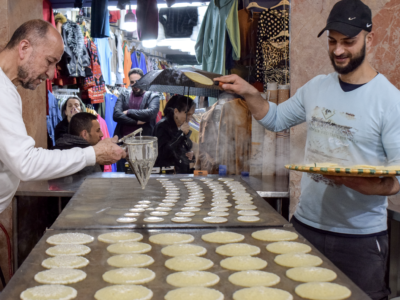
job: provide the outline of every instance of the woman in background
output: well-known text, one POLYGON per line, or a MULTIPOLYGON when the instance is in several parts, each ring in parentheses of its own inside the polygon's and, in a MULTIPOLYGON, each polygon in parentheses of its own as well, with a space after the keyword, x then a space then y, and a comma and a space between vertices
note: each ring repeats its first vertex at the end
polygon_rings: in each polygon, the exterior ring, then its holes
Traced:
POLYGON ((174 166, 176 174, 188 174, 193 172, 190 168, 190 163, 194 161, 194 155, 192 151, 192 141, 189 139, 192 132, 190 129, 189 122, 194 114, 195 108, 193 100, 188 97, 179 95, 174 95, 168 102, 164 110, 164 117, 160 122, 156 124, 153 135, 158 138, 158 157, 155 164, 155 167, 169 167, 174 166))
POLYGON ((68 133, 68 129, 69 123, 73 115, 80 112, 86 112, 86 109, 84 104, 80 98, 76 96, 72 96, 74 97, 70 97, 61 105, 62 109, 61 111, 62 113, 63 119, 55 128, 55 141, 56 141, 65 134, 68 133))

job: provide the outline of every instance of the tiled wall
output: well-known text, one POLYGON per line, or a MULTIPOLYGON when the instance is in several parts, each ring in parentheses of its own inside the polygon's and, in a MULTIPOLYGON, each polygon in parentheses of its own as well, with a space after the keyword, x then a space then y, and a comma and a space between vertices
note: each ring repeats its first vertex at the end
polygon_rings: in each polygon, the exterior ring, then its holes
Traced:
MULTIPOLYGON (((290 47, 291 85, 291 95, 295 94, 296 90, 318 74, 327 74, 333 72, 327 51, 327 40, 326 33, 317 39, 318 32, 323 29, 331 9, 338 0, 291 0, 291 43, 290 47)), ((371 8, 373 15, 373 29, 375 33, 375 39, 372 50, 368 53, 368 58, 376 70, 386 76, 396 87, 400 88, 400 0, 362 0, 371 8)), ((303 124, 291 129, 291 163, 303 160, 307 127, 303 124)), ((299 198, 301 173, 292 171, 290 175, 291 213, 293 213, 299 198)))

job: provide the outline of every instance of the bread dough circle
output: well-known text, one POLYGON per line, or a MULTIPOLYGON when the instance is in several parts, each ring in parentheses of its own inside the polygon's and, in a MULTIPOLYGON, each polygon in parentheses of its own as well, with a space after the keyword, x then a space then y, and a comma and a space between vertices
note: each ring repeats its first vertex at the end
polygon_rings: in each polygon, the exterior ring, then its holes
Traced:
POLYGON ((191 212, 179 212, 175 213, 175 216, 180 217, 188 217, 195 216, 195 214, 191 212))
POLYGON ((220 246, 216 248, 216 253, 226 256, 251 256, 259 254, 262 251, 259 247, 252 245, 244 243, 236 243, 232 244, 227 244, 220 246))
POLYGON ((260 286, 255 286, 257 287, 246 288, 236 291, 233 295, 233 300, 293 300, 293 296, 289 292, 279 289, 260 286))
POLYGON ((211 300, 222 300, 224 299, 224 295, 220 292, 217 290, 209 288, 203 287, 182 287, 184 288, 180 288, 169 291, 165 296, 164 300, 206 300, 204 299, 211 300))
POLYGON ((118 218, 116 221, 120 223, 133 223, 137 221, 137 218, 129 217, 120 217, 122 218, 118 218))
POLYGON ((81 244, 81 245, 90 243, 95 239, 91 236, 83 233, 61 233, 63 234, 58 234, 50 236, 46 241, 49 244, 53 245, 72 244, 81 244))
POLYGON ((166 196, 165 199, 175 200, 179 200, 181 198, 178 196, 166 196))
POLYGON ((169 233, 164 233, 153 235, 149 237, 149 241, 156 244, 165 245, 179 244, 186 243, 191 243, 194 239, 193 235, 188 234, 176 233, 171 232, 169 233))
POLYGON ((257 206, 249 204, 239 204, 241 205, 236 205, 235 208, 239 210, 252 210, 257 209, 257 206))
POLYGON ((112 244, 107 247, 107 251, 111 253, 120 254, 124 254, 137 253, 135 254, 145 253, 150 251, 152 247, 148 244, 140 242, 117 242, 119 243, 112 244))
POLYGON ((45 268, 47 269, 58 268, 73 268, 75 269, 84 267, 88 265, 89 264, 89 260, 81 256, 71 255, 66 255, 62 256, 58 256, 50 258, 43 260, 41 265, 45 268))
POLYGON ((188 217, 175 217, 171 218, 171 221, 177 223, 187 223, 192 221, 192 219, 188 217))
POLYGON ((221 217, 207 217, 203 218, 203 221, 207 223, 225 223, 229 220, 227 218, 221 217))
POLYGON ((176 271, 201 271, 206 270, 212 267, 214 264, 211 260, 193 255, 180 255, 182 256, 177 256, 173 258, 169 259, 165 262, 165 266, 170 269, 176 271))
POLYGON ((208 215, 214 217, 225 217, 229 216, 229 213, 225 212, 214 211, 210 212, 209 211, 208 215))
POLYGON ((256 210, 239 210, 238 213, 239 215, 244 216, 255 216, 259 215, 259 212, 256 210))
POLYGON ((287 241, 282 241, 280 242, 275 242, 267 245, 266 249, 270 252, 278 254, 292 253, 296 252, 297 253, 307 253, 311 252, 312 248, 310 246, 303 243, 287 241))
POLYGON ((168 275, 166 279, 167 283, 173 286, 178 287, 195 286, 199 286, 208 287, 217 284, 220 280, 219 276, 215 274, 209 272, 203 271, 185 271, 181 272, 178 272, 168 275))
POLYGON ((159 207, 174 207, 175 205, 175 203, 159 203, 159 207))
POLYGON ((37 273, 34 277, 35 281, 44 284, 70 284, 82 281, 88 276, 84 271, 70 268, 54 268, 48 270, 37 273))
POLYGON ((327 282, 332 281, 337 278, 337 274, 333 271, 325 268, 317 267, 296 267, 298 268, 293 268, 286 271, 286 276, 291 279, 295 281, 304 282, 327 282))
POLYGON ((187 203, 202 203, 206 201, 203 199, 197 199, 191 198, 193 199, 189 199, 188 198, 187 203))
POLYGON ((164 221, 164 218, 152 216, 153 217, 149 217, 142 219, 146 222, 152 223, 156 223, 164 221))
POLYGON ((187 202, 183 205, 186 207, 200 207, 202 204, 198 202, 187 202))
POLYGON ((111 300, 109 299, 118 300, 149 300, 153 297, 153 292, 149 289, 143 286, 139 285, 113 285, 101 289, 96 292, 94 296, 95 300, 111 300))
POLYGON ((298 285, 295 289, 296 294, 303 298, 315 300, 328 300, 333 299, 338 300, 345 299, 351 296, 351 291, 346 287, 335 283, 323 282, 308 282, 310 283, 305 283, 298 285))
POLYGON ((139 268, 127 267, 125 268, 121 268, 108 271, 104 273, 102 277, 104 281, 108 282, 112 284, 141 284, 149 282, 155 278, 155 274, 153 271, 146 268, 139 268))
POLYGON ((172 210, 170 207, 157 207, 155 210, 157 211, 168 212, 172 210))
POLYGON ((77 290, 69 286, 59 285, 41 285, 35 287, 29 288, 22 292, 20 296, 21 300, 68 300, 76 298, 77 294, 77 290))
POLYGON ((161 201, 164 203, 175 203, 179 201, 177 200, 169 199, 165 199, 161 201))
POLYGON ((196 245, 188 244, 173 244, 175 245, 170 245, 165 247, 161 249, 162 254, 173 257, 177 256, 188 255, 202 256, 202 255, 206 254, 207 250, 204 247, 196 245))
POLYGON ((220 265, 224 268, 230 270, 236 271, 255 270, 259 270, 264 268, 267 266, 267 262, 261 258, 249 256, 233 256, 235 257, 231 257, 221 260, 220 265))
POLYGON ((229 211, 229 208, 223 207, 213 207, 212 206, 211 211, 220 211, 224 212, 229 211))
POLYGON ((246 271, 242 271, 231 274, 228 279, 231 283, 235 285, 244 287, 263 286, 269 287, 277 284, 280 282, 280 278, 278 275, 268 272, 256 270, 250 270, 246 271))
POLYGON ((124 216, 127 217, 136 217, 140 216, 140 213, 136 213, 130 212, 129 213, 125 213, 124 216))
POLYGON ((136 208, 147 208, 150 206, 146 204, 138 204, 133 206, 136 208))
POLYGON ((131 208, 133 209, 129 209, 130 212, 139 213, 143 212, 146 210, 142 208, 131 208))
POLYGON ((240 242, 241 241, 245 239, 244 235, 232 232, 224 231, 215 231, 217 232, 206 233, 208 234, 203 234, 201 238, 205 241, 211 243, 219 243, 223 244, 240 242))
POLYGON ((322 264, 322 259, 317 256, 308 254, 300 253, 285 253, 287 254, 282 254, 275 257, 274 261, 278 264, 282 266, 291 268, 298 267, 314 267, 318 266, 322 264))
POLYGON ((157 211, 150 212, 150 215, 153 216, 165 216, 169 214, 169 212, 158 211, 157 211))
POLYGON ((248 223, 257 222, 261 219, 259 217, 255 216, 239 216, 237 219, 241 222, 246 222, 248 223))
POLYGON ((216 207, 231 207, 232 205, 232 204, 228 202, 229 203, 212 203, 211 206, 216 207))
POLYGON ((91 252, 90 248, 84 245, 80 245, 70 244, 72 245, 66 244, 68 245, 59 245, 52 247, 51 247, 46 250, 46 254, 50 256, 55 256, 74 255, 79 255, 77 256, 85 255, 91 252))
POLYGON ((193 212, 197 212, 201 210, 201 209, 196 207, 190 206, 192 207, 184 207, 180 210, 182 211, 193 212))
POLYGON ((150 256, 145 254, 119 254, 121 255, 116 255, 109 258, 108 257, 107 263, 111 266, 119 268, 128 267, 145 267, 150 265, 154 263, 154 259, 150 256))
POLYGON ((297 239, 298 237, 297 233, 285 230, 277 229, 263 229, 265 230, 260 230, 252 233, 252 237, 258 240, 273 242, 280 241, 289 241, 297 239))
POLYGON ((205 182, 210 182, 214 180, 210 178, 202 178, 198 180, 205 182))

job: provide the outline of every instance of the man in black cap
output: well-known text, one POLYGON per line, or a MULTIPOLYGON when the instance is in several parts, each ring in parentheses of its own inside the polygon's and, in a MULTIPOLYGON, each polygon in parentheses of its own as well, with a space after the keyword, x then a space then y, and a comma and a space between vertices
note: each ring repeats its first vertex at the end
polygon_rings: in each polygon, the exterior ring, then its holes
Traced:
MULTIPOLYGON (((368 165, 375 166, 400 166, 400 124, 398 120, 400 113, 400 91, 395 87, 381 74, 374 70, 365 58, 367 50, 372 47, 374 36, 371 11, 361 0, 342 0, 335 4, 329 16, 326 27, 320 32, 328 31, 328 52, 335 72, 327 75, 319 75, 300 88, 292 98, 278 106, 263 99, 255 88, 235 74, 214 79, 225 83, 222 89, 242 95, 246 100, 249 108, 255 119, 267 129, 273 131, 281 131, 307 121, 308 129, 304 160, 306 164, 324 163, 324 165, 353 167, 358 168, 368 165)), ((387 196, 397 194, 400 189, 399 179, 395 177, 376 178, 354 177, 338 177, 304 173, 302 177, 300 202, 291 221, 298 232, 306 238, 349 277, 374 300, 388 299, 389 291, 385 282, 386 267, 388 256, 387 213, 387 196)))

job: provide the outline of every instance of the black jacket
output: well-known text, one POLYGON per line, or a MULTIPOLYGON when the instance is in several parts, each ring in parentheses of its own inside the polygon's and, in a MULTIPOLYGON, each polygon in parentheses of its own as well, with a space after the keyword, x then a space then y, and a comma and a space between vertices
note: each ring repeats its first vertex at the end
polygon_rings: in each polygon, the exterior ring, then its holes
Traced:
POLYGON ((192 34, 194 26, 197 26, 198 20, 198 12, 197 7, 175 7, 173 8, 161 8, 159 14, 159 22, 163 25, 165 32, 166 38, 179 38, 190 37, 192 34))
POLYGON ((56 125, 55 130, 55 140, 57 143, 57 140, 61 138, 63 135, 68 133, 69 125, 69 123, 67 117, 64 117, 64 119, 56 125))
POLYGON ((90 64, 90 57, 88 53, 87 49, 84 43, 84 38, 81 30, 79 25, 71 21, 67 21, 62 27, 62 35, 64 43, 64 53, 60 62, 60 65, 62 69, 62 74, 71 77, 87 77, 92 75, 90 69, 88 68, 90 64))
POLYGON ((154 167, 165 167, 174 166, 177 174, 190 174, 190 163, 195 160, 190 161, 186 155, 186 153, 191 151, 193 143, 190 139, 191 131, 186 135, 178 128, 174 120, 169 118, 164 117, 155 127, 154 134, 158 139, 158 156, 154 167))
POLYGON ((142 102, 138 110, 133 109, 129 109, 129 105, 130 91, 124 91, 119 97, 114 107, 113 120, 118 123, 116 127, 114 132, 114 136, 117 135, 119 139, 122 137, 122 133, 121 133, 123 125, 137 125, 137 121, 147 122, 143 125, 140 125, 143 129, 142 135, 151 136, 153 132, 156 121, 157 115, 159 111, 160 102, 160 98, 158 94, 150 92, 145 92, 142 102), (126 115, 122 112, 128 110, 128 114, 126 115))

